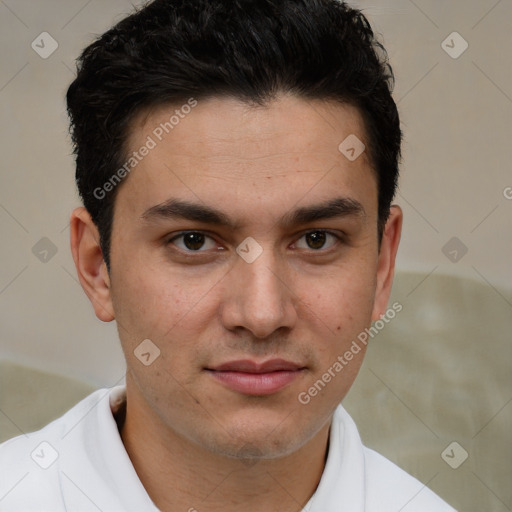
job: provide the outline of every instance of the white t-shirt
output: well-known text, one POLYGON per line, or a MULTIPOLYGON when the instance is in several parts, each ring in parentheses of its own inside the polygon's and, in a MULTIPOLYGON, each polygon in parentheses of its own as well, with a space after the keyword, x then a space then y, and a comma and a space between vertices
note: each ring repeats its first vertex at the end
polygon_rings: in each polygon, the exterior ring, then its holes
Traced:
MULTIPOLYGON (((125 388, 121 386, 110 389, 100 389, 91 394, 58 419, 37 432, 13 438, 0 445, 0 512, 125 512, 159 512, 138 477, 122 442, 114 415, 125 398, 125 388)), ((306 506, 303 512, 454 512, 454 510, 420 482, 374 451, 363 446, 355 424, 341 404, 335 412, 331 429, 329 451, 325 469, 316 491, 306 506)), ((199 502, 190 506, 201 512, 207 512, 199 502)))

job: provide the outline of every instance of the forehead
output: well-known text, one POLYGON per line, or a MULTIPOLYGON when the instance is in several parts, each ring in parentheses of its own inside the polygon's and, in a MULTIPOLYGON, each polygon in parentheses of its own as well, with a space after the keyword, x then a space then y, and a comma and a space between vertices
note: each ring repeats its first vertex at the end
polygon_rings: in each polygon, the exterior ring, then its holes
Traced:
POLYGON ((128 149, 135 149, 140 141, 150 135, 158 145, 170 144, 176 149, 193 148, 214 157, 218 149, 224 153, 229 147, 229 156, 249 159, 260 156, 267 149, 271 150, 280 148, 294 150, 324 150, 331 151, 339 145, 341 136, 355 134, 361 139, 366 139, 364 124, 358 109, 352 105, 332 100, 303 99, 291 94, 283 93, 263 105, 249 104, 233 97, 214 97, 201 100, 189 99, 180 103, 165 104, 141 111, 131 123, 127 143, 128 149))
POLYGON ((127 158, 139 152, 138 160, 123 185, 119 199, 129 202, 131 210, 140 212, 174 197, 207 203, 213 198, 217 204, 221 203, 228 209, 237 206, 249 208, 256 198, 268 209, 278 209, 280 205, 293 204, 305 198, 325 200, 328 193, 376 196, 376 181, 366 151, 352 161, 342 152, 344 140, 368 145, 361 116, 356 108, 350 105, 332 101, 306 100, 289 95, 282 95, 264 106, 253 106, 233 98, 213 98, 180 104, 164 105, 140 113, 133 121, 127 143, 127 158), (144 146, 152 148, 142 152, 144 146))

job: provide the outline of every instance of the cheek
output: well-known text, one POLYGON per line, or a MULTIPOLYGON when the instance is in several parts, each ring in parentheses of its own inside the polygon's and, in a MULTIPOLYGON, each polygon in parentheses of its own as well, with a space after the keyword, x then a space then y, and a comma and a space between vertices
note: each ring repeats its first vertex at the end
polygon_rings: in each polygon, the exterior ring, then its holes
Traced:
POLYGON ((309 407, 317 411, 327 409, 332 411, 335 406, 342 401, 356 378, 364 359, 367 345, 358 338, 370 324, 373 300, 373 279, 367 277, 331 280, 329 290, 309 287, 309 316, 304 321, 309 323, 306 328, 310 330, 314 345, 315 361, 311 374, 302 387, 298 396, 299 403, 303 404, 310 401, 309 407))
POLYGON ((348 334, 365 327, 370 323, 375 293, 376 281, 367 262, 366 267, 360 266, 347 266, 318 279, 302 279, 300 294, 303 304, 329 329, 333 336, 344 339, 348 334))
POLYGON ((180 272, 174 269, 164 268, 152 268, 148 265, 117 265, 118 272, 112 278, 112 296, 116 318, 119 328, 119 335, 126 355, 129 356, 142 340, 149 339, 157 346, 164 358, 172 362, 172 367, 179 368, 186 358, 195 358, 195 340, 199 339, 203 330, 211 323, 215 308, 215 283, 220 279, 217 275, 191 277, 188 272, 180 272))

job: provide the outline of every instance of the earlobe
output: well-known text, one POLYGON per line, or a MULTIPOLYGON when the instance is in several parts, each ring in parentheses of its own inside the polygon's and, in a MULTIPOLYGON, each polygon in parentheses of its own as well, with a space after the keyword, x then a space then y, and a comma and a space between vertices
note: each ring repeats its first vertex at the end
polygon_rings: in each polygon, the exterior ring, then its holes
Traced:
POLYGON ((74 210, 71 215, 70 226, 71 249, 79 280, 94 309, 96 316, 104 322, 110 322, 115 318, 110 289, 110 280, 99 242, 99 233, 87 210, 82 207, 74 210))
POLYGON ((403 216, 403 212, 399 206, 393 205, 390 209, 390 214, 385 226, 378 258, 377 273, 377 280, 375 298, 372 316, 372 321, 378 320, 385 313, 388 303, 394 276, 395 261, 401 235, 403 216))

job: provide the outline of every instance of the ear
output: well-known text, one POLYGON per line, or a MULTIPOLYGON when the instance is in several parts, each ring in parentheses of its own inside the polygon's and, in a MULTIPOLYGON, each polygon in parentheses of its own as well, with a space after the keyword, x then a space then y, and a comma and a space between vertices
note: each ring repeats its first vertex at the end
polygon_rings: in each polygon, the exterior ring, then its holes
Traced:
POLYGON ((377 271, 377 279, 375 299, 372 315, 372 321, 378 320, 385 313, 388 303, 393 281, 395 265, 395 261, 401 235, 403 216, 403 212, 399 206, 393 205, 390 209, 390 214, 385 226, 383 234, 378 258, 377 271))
POLYGON ((82 207, 74 210, 71 215, 70 226, 71 249, 79 280, 94 309, 96 316, 104 322, 110 322, 115 318, 110 291, 110 280, 99 242, 99 233, 87 210, 82 207))

